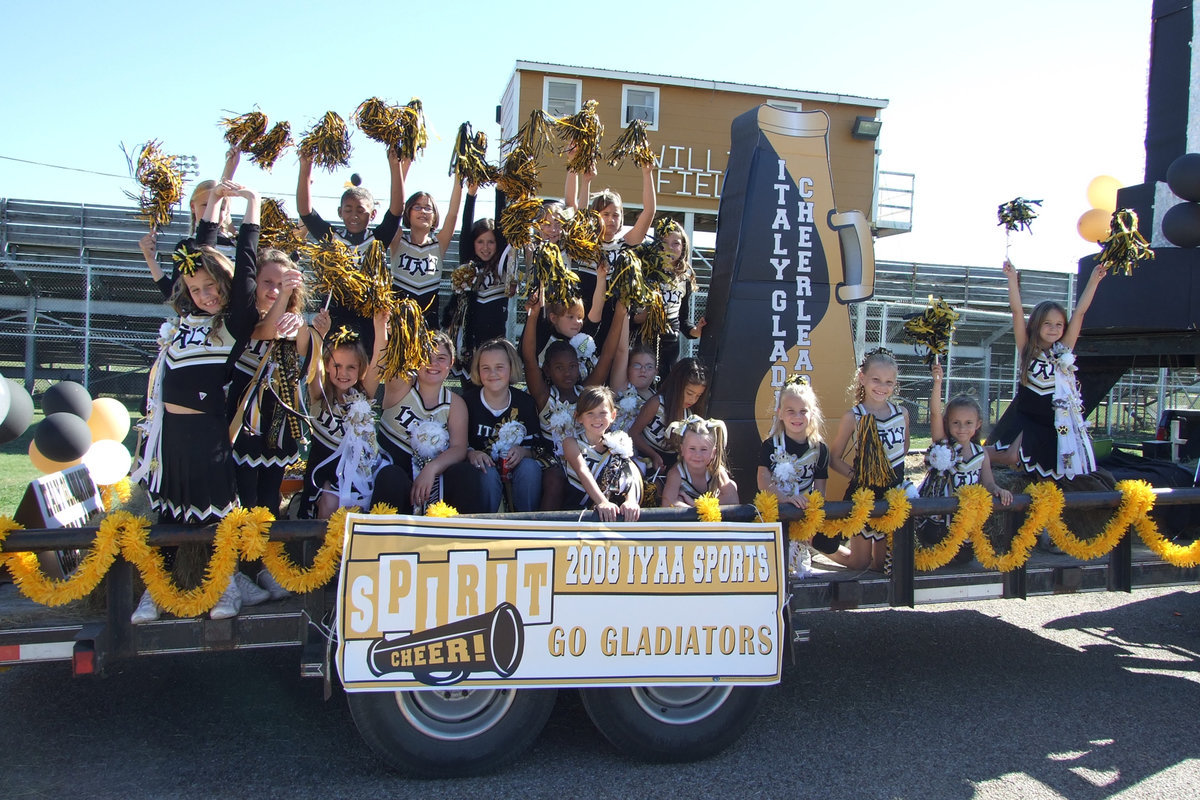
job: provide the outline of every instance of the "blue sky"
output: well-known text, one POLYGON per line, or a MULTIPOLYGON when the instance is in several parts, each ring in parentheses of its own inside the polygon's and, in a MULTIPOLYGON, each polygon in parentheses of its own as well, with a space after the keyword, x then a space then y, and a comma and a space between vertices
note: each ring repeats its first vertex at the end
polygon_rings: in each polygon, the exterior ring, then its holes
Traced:
MULTIPOLYGON (((205 177, 219 171, 223 152, 219 118, 255 106, 301 131, 329 108, 348 116, 358 102, 374 94, 398 102, 421 96, 438 140, 413 169, 409 184, 447 198, 449 149, 458 124, 467 119, 496 139, 495 108, 517 60, 530 60, 884 98, 881 169, 916 173, 914 232, 877 242, 879 258, 974 265, 999 263, 1005 239, 994 218, 996 206, 1018 195, 1045 201, 1031 234, 1019 234, 1012 253, 1019 266, 1067 270, 1092 250, 1075 232, 1075 221, 1087 209, 1086 186, 1095 175, 1112 174, 1128 185, 1142 182, 1151 0, 1012 0, 998 5, 943 0, 769 3, 750 0, 736 4, 669 0, 651 5, 531 4, 521 16, 494 2, 403 4, 354 4, 217 2, 187 7, 157 3, 18 2, 5 8, 6 60, 11 78, 0 86, 5 128, 0 144, 0 197, 121 204, 131 180, 19 163, 20 159, 121 176, 128 172, 119 145, 159 138, 169 151, 197 155, 205 177)), ((245 164, 238 177, 266 193, 294 197, 295 159, 289 152, 270 175, 245 164)), ((352 166, 382 195, 387 175, 382 148, 360 136, 352 166)), ((316 195, 337 195, 349 172, 318 177, 316 195)), ((331 216, 336 201, 317 199, 317 207, 331 216)))

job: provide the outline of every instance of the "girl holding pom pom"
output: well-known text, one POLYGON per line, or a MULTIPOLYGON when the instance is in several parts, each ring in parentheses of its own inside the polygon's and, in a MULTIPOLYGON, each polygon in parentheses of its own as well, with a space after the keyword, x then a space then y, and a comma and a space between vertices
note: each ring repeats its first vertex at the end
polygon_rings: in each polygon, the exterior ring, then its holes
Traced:
POLYGON ((568 484, 565 500, 566 507, 578 507, 593 502, 601 522, 612 522, 620 515, 627 521, 636 521, 640 515, 641 477, 633 462, 633 446, 628 434, 610 430, 616 411, 611 390, 604 386, 588 386, 581 391, 575 410, 576 434, 563 440, 563 458, 568 484))
MULTIPOLYGON (((825 493, 830 460, 828 448, 823 441, 822 426, 823 418, 815 392, 806 376, 794 375, 788 379, 779 394, 774 420, 768 438, 762 442, 757 473, 757 489, 774 493, 781 502, 787 502, 801 509, 807 508, 809 495, 813 492, 825 493)), ((789 573, 802 578, 811 571, 811 553, 806 543, 792 540, 789 545, 789 573)), ((828 555, 837 555, 838 541, 818 533, 811 546, 828 555)))

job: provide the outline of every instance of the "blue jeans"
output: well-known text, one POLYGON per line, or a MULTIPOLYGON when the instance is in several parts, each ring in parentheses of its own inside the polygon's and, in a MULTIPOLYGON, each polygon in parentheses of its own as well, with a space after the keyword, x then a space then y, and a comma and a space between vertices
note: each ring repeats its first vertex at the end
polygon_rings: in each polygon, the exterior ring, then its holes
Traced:
MULTIPOLYGON (((512 511, 533 511, 538 510, 541 498, 541 467, 533 457, 526 457, 510 471, 512 511)), ((486 513, 498 511, 503 495, 503 485, 498 467, 492 466, 479 472, 480 502, 486 513)))

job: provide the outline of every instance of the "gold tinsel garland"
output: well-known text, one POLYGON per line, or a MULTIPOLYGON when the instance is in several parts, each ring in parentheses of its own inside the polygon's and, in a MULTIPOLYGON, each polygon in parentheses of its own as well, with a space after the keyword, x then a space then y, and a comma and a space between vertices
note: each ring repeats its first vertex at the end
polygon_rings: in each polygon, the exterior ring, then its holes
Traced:
POLYGON ((894 487, 884 492, 884 499, 888 507, 883 516, 870 518, 867 525, 872 529, 885 534, 890 538, 907 520, 911 512, 911 504, 903 487, 894 487))
POLYGON ((183 173, 175 164, 178 157, 162 153, 159 141, 148 141, 138 152, 136 158, 126 155, 132 175, 142 188, 140 194, 125 192, 126 196, 139 203, 138 217, 148 222, 153 231, 170 224, 173 210, 183 199, 183 173))
POLYGON ((237 567, 239 546, 237 526, 228 517, 218 525, 214 542, 214 551, 207 565, 204 578, 199 586, 189 590, 181 590, 176 586, 164 564, 161 551, 148 545, 146 535, 148 528, 144 527, 135 531, 126 528, 121 542, 122 555, 138 569, 154 602, 161 608, 179 617, 193 617, 212 609, 229 584, 237 567))
POLYGON ((986 532, 981 529, 972 532, 972 541, 976 558, 985 568, 1008 572, 1025 564, 1037 540, 1038 535, 1052 520, 1060 515, 1062 510, 1062 495, 1052 483, 1043 482, 1030 485, 1027 490, 1032 501, 1024 522, 1012 539, 1009 552, 1001 556, 996 553, 986 532))
POLYGON ((928 351, 924 358, 927 365, 932 365, 936 358, 946 356, 956 323, 961 316, 940 297, 936 298, 929 294, 926 308, 922 313, 906 319, 903 326, 904 342, 924 346, 928 351))
POLYGON ((779 503, 778 496, 773 492, 763 490, 759 490, 755 495, 753 504, 764 522, 771 523, 779 521, 779 503))
MULTIPOLYGON (((824 496, 818 493, 812 493, 807 496, 807 502, 804 515, 800 520, 794 520, 789 524, 788 533, 790 539, 804 542, 811 541, 817 533, 822 532, 827 523, 827 516, 824 507, 824 496)), ((857 529, 861 531, 861 523, 857 529)))
POLYGON ((1136 212, 1131 209, 1121 209, 1115 211, 1110 222, 1110 233, 1103 243, 1103 248, 1097 259, 1099 264, 1116 272, 1122 272, 1127 276, 1131 275, 1133 269, 1140 260, 1151 260, 1156 256, 1138 229, 1138 218, 1136 212))
POLYGON ((254 145, 266 134, 268 120, 265 114, 260 111, 255 110, 242 115, 222 119, 220 123, 226 130, 224 137, 227 143, 244 153, 251 153, 254 145))
POLYGON ((594 168, 603 157, 601 142, 604 130, 597 113, 598 102, 592 98, 584 103, 580 111, 573 115, 558 120, 558 134, 571 154, 567 163, 568 171, 583 174, 594 168))
POLYGON ((132 495, 131 485, 129 477, 124 477, 115 484, 99 486, 99 490, 104 511, 113 511, 116 505, 124 504, 129 501, 132 495))
POLYGON ((336 112, 328 111, 300 140, 298 150, 302 157, 311 158, 314 164, 331 171, 348 165, 351 153, 350 134, 345 122, 336 112))
POLYGON ((330 517, 327 523, 325 536, 313 559, 312 567, 302 568, 290 559, 282 542, 267 542, 262 558, 263 565, 281 586, 294 593, 307 593, 325 584, 336 575, 340 565, 344 535, 345 517, 347 513, 359 511, 358 507, 336 509, 330 517))
MULTIPOLYGON (((837 520, 826 520, 821 529, 821 533, 834 538, 848 538, 861 533, 865 528, 875 502, 874 493, 869 489, 864 487, 855 491, 851 497, 852 505, 851 513, 847 517, 837 520)), ((809 506, 812 507, 812 498, 819 495, 814 495, 809 496, 809 506)))
POLYGON ((631 158, 636 166, 641 167, 649 166, 653 167, 658 165, 658 159, 650 145, 647 134, 646 122, 640 119, 631 121, 625 132, 613 145, 610 149, 607 160, 611 166, 620 168, 626 158, 631 158))
POLYGON ((277 123, 250 148, 250 160, 266 171, 271 171, 277 160, 289 147, 293 146, 290 124, 286 121, 277 123))
MULTIPOLYGON (((87 596, 98 586, 120 551, 119 540, 126 525, 136 524, 136 518, 126 512, 116 512, 102 523, 88 554, 69 578, 64 580, 48 579, 41 570, 37 554, 30 552, 0 554, 0 563, 7 567, 19 591, 30 599, 47 606, 60 606, 87 596)), ((23 528, 8 518, 0 518, 0 545, 10 531, 23 528)))
MULTIPOLYGON (((1090 560, 1111 552, 1134 521, 1148 514, 1153 505, 1154 495, 1148 484, 1138 481, 1123 481, 1116 486, 1123 496, 1117 510, 1099 533, 1090 540, 1083 540, 1072 534, 1060 516, 1053 519, 1047 524, 1047 530, 1053 542, 1067 554, 1080 560, 1090 560)), ((1060 495, 1062 490, 1054 486, 1060 495)))
POLYGON ((991 514, 993 505, 991 492, 979 485, 969 485, 959 489, 956 493, 959 505, 951 520, 947 535, 937 545, 926 547, 914 542, 914 562, 916 570, 931 571, 948 564, 959 551, 966 540, 977 535, 982 535, 983 525, 991 514))
POLYGON ((722 514, 719 500, 713 492, 705 492, 695 499, 695 508, 700 521, 713 523, 722 521, 722 514))

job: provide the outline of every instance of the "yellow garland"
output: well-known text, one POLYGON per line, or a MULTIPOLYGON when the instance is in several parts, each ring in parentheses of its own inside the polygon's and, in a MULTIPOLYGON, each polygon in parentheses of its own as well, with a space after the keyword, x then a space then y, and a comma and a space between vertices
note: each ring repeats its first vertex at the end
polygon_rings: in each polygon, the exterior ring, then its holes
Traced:
MULTIPOLYGON (((48 579, 41 571, 38 555, 29 552, 2 554, 0 560, 9 570, 18 589, 29 599, 47 606, 60 606, 84 597, 93 591, 103 578, 119 551, 118 534, 123 523, 134 518, 123 511, 121 516, 114 515, 101 525, 91 550, 71 577, 65 580, 48 579)), ((5 517, 0 519, 0 543, 11 530, 23 527, 5 517)))
POLYGON ((1193 541, 1190 546, 1183 546, 1174 544, 1166 540, 1159 531, 1156 523, 1151 517, 1145 516, 1133 522, 1134 527, 1146 545, 1165 561, 1177 567, 1188 568, 1200 565, 1200 539, 1193 541))
POLYGON ((359 511, 358 507, 337 509, 328 520, 324 539, 315 556, 311 568, 304 568, 294 563, 286 553, 282 542, 268 542, 262 558, 263 565, 281 586, 294 593, 307 593, 327 583, 336 574, 340 564, 344 536, 345 518, 347 513, 359 511))
POLYGON ((452 506, 443 501, 439 500, 428 507, 425 515, 431 517, 452 517, 457 516, 459 512, 452 506))
POLYGON ((1060 517, 1051 521, 1047 528, 1051 538, 1058 547, 1069 555, 1080 560, 1090 560, 1110 552, 1120 540, 1133 521, 1147 514, 1153 505, 1154 497, 1149 485, 1139 481, 1123 481, 1116 486, 1124 495, 1116 512, 1097 536, 1090 540, 1083 540, 1072 534, 1060 517), (1139 491, 1144 486, 1145 492, 1139 491))
POLYGON ((904 489, 899 486, 886 491, 884 497, 888 505, 888 509, 882 517, 872 518, 867 522, 872 529, 885 534, 890 537, 906 522, 911 511, 911 504, 904 489))
POLYGON ((808 497, 808 501, 803 519, 799 520, 793 520, 789 525, 788 534, 789 540, 802 541, 810 541, 822 528, 826 523, 826 515, 824 509, 824 499, 822 494, 812 492, 808 497))
POLYGON ((128 477, 124 477, 115 484, 99 486, 99 490, 104 511, 112 511, 115 505, 127 503, 131 497, 131 485, 128 477))
POLYGON ((967 485, 956 491, 959 506, 950 523, 946 537, 936 545, 929 547, 923 547, 918 543, 914 543, 914 563, 917 570, 926 571, 934 570, 946 565, 957 553, 967 538, 982 534, 984 524, 991 514, 993 505, 991 492, 979 485, 967 485))
POLYGON ((971 532, 976 558, 985 568, 1006 572, 1011 571, 1025 564, 1036 542, 1038 534, 1054 519, 1060 517, 1064 503, 1061 491, 1053 483, 1043 482, 1030 485, 1027 491, 1031 498, 1031 503, 1024 522, 1012 539, 1009 552, 1002 556, 997 555, 986 533, 981 529, 971 532))
POLYGON ((125 559, 137 567, 154 602, 161 608, 179 617, 194 617, 212 609, 229 584, 237 567, 238 553, 241 546, 239 524, 242 519, 231 514, 218 524, 214 544, 214 551, 205 570, 205 577, 199 586, 184 591, 177 587, 166 569, 159 549, 150 547, 147 541, 149 523, 142 518, 137 520, 141 525, 135 530, 126 527, 121 538, 121 551, 125 559))
POLYGON ((713 492, 706 492, 698 497, 695 502, 695 506, 699 519, 704 522, 721 522, 722 518, 722 514, 719 501, 713 492))
POLYGON ((753 504, 764 522, 771 523, 775 522, 779 520, 779 507, 777 495, 773 492, 761 490, 756 493, 753 504))
POLYGON ((853 505, 850 515, 840 520, 826 520, 821 528, 821 532, 828 536, 849 538, 863 532, 875 502, 875 496, 869 488, 859 488, 851 497, 853 505))

